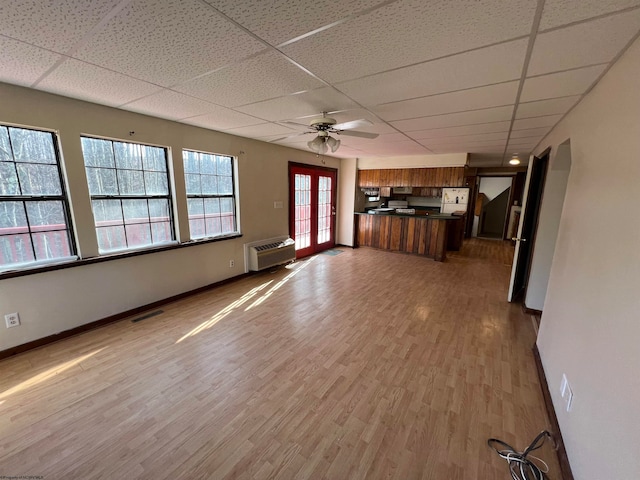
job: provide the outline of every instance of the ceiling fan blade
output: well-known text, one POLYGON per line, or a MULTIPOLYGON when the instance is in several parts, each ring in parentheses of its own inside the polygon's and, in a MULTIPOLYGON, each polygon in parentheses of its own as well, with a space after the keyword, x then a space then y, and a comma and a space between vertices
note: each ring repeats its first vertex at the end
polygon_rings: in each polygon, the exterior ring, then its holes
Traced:
POLYGON ((269 143, 272 143, 284 140, 290 138, 301 136, 310 133, 317 133, 315 132, 300 132, 302 133, 297 133, 282 137, 275 139, 269 141, 269 143))
POLYGON ((373 133, 364 132, 356 131, 352 131, 348 130, 350 131, 343 131, 337 132, 341 135, 357 137, 372 139, 373 139, 379 136, 379 134, 373 133))
POLYGON ((374 125, 371 121, 364 119, 359 119, 353 121, 345 122, 333 125, 332 128, 339 130, 345 130, 374 125))

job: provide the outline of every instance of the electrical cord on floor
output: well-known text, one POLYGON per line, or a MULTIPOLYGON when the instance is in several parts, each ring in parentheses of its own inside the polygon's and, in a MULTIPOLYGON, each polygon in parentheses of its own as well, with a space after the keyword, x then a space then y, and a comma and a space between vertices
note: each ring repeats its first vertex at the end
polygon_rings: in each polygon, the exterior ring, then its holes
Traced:
POLYGON ((539 434, 523 452, 519 452, 506 443, 498 439, 490 438, 487 442, 490 448, 496 451, 500 457, 508 461, 510 473, 513 480, 548 480, 547 474, 549 470, 548 465, 541 459, 530 454, 533 451, 541 448, 547 438, 553 439, 550 433, 545 430, 539 434), (531 459, 537 460, 537 464, 531 459))

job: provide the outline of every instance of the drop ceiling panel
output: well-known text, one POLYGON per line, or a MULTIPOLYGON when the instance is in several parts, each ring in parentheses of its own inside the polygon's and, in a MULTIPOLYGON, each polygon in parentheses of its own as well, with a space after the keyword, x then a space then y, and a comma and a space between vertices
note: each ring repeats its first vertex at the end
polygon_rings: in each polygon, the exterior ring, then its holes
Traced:
POLYGON ((632 38, 640 29, 640 8, 631 12, 611 16, 537 35, 528 70, 527 75, 532 76, 611 61, 617 54, 632 38))
POLYGON ((356 148, 376 147, 384 144, 398 142, 404 142, 411 141, 404 134, 398 133, 394 133, 390 134, 381 135, 374 139, 369 139, 356 137, 352 137, 343 134, 339 135, 333 135, 337 138, 340 139, 342 144, 352 146, 356 148))
POLYGON ((288 61, 281 55, 270 50, 266 53, 188 82, 173 89, 223 106, 232 107, 256 102, 325 86, 321 82, 288 61))
POLYGON ((578 95, 567 97, 523 103, 519 104, 516 114, 516 118, 523 118, 565 113, 574 105, 578 102, 581 97, 578 95))
POLYGON ((494 85, 444 94, 391 103, 372 108, 372 110, 385 120, 389 121, 421 117, 427 115, 435 115, 507 105, 511 105, 515 103, 519 82, 509 82, 502 84, 494 85))
POLYGON ((515 120, 513 123, 513 130, 518 130, 535 128, 542 127, 550 127, 554 125, 561 119, 563 115, 552 115, 548 116, 537 117, 515 120))
POLYGON ((283 137, 281 136, 296 134, 297 131, 275 123, 264 123, 260 124, 243 127, 228 129, 223 130, 227 133, 247 137, 255 138, 277 136, 272 138, 283 137))
POLYGON ((211 5, 273 45, 277 45, 342 19, 378 4, 382 0, 354 0, 340 3, 339 8, 333 0, 297 0, 293 2, 289 0, 277 0, 266 2, 260 2, 245 0, 204 0, 211 5))
POLYGON ((31 85, 60 59, 60 55, 28 44, 0 36, 0 81, 25 86, 31 85))
POLYGON ((214 106, 211 105, 209 109, 210 113, 182 120, 181 122, 201 127, 220 131, 225 129, 236 128, 258 124, 262 121, 246 115, 234 111, 224 107, 214 106))
POLYGON ((68 58, 65 62, 39 84, 39 88, 54 93, 111 106, 118 106, 142 97, 147 96, 159 91, 161 87, 148 83, 86 63, 68 58))
POLYGON ((75 55, 77 58, 144 80, 164 86, 170 86, 238 60, 264 49, 264 45, 220 16, 210 7, 197 0, 167 0, 160 2, 152 0, 139 0, 129 4, 117 15, 75 55))
POLYGON ((0 31, 3 35, 17 39, 61 53, 67 52, 99 23, 102 17, 106 16, 121 0, 65 0, 49 1, 27 0, 10 0, 1 2, 0 9, 0 31))
POLYGON ((427 139, 419 140, 419 143, 429 146, 443 146, 452 145, 469 147, 472 146, 477 147, 484 146, 488 146, 505 145, 507 141, 507 138, 501 139, 494 139, 472 140, 468 140, 464 137, 459 137, 458 136, 459 140, 455 142, 449 141, 443 141, 446 139, 427 139))
POLYGON ((510 120, 513 112, 513 106, 507 106, 473 111, 426 117, 414 119, 391 122, 392 125, 402 131, 411 131, 431 129, 455 126, 460 126, 510 120))
POLYGON ((358 105, 344 95, 337 92, 331 88, 321 88, 312 91, 296 94, 243 106, 236 108, 236 110, 268 120, 272 121, 294 119, 298 117, 313 115, 318 115, 324 111, 344 110, 354 108, 358 105))
POLYGON ((516 130, 512 131, 510 137, 511 139, 518 138, 525 138, 530 137, 543 138, 549 131, 551 127, 539 127, 539 128, 516 130))
POLYGON ((429 149, 413 141, 405 141, 403 142, 396 142, 369 147, 370 151, 365 145, 357 147, 365 153, 374 153, 378 155, 408 155, 427 154, 432 153, 429 149))
POLYGON ((509 131, 510 123, 509 121, 504 121, 485 124, 468 125, 464 126, 433 129, 419 130, 406 133, 413 138, 420 139, 448 137, 467 135, 478 135, 488 133, 499 133, 503 132, 507 133, 509 131))
MULTIPOLYGON (((419 142, 424 144, 429 143, 436 145, 458 144, 465 143, 471 143, 485 141, 506 141, 508 134, 508 130, 503 132, 469 135, 436 137, 430 137, 426 139, 422 138, 419 142)), ((410 132, 409 134, 412 138, 416 138, 415 133, 424 135, 424 133, 418 132, 410 132)))
MULTIPOLYGON (((163 90, 160 92, 127 104, 124 108, 128 110, 169 119, 178 120, 218 111, 225 111, 231 114, 236 113, 231 110, 221 107, 175 92, 168 90, 163 90)), ((261 123, 260 120, 247 118, 247 122, 240 126, 261 123)), ((225 128, 234 128, 228 126, 225 128)))
POLYGON ((529 78, 525 80, 520 100, 522 102, 553 98, 581 94, 587 90, 605 69, 606 65, 595 66, 537 77, 529 78))
POLYGON ((348 80, 453 54, 530 34, 536 3, 528 0, 514 0, 507 2, 492 0, 453 2, 426 2, 422 0, 401 0, 370 13, 284 47, 283 51, 306 66, 326 80, 334 82, 348 80), (326 47, 338 45, 338 50, 326 47))
POLYGON ((582 0, 578 1, 570 0, 546 0, 540 25, 540 30, 544 30, 562 25, 587 19, 593 17, 640 5, 640 1, 636 0, 582 0))
POLYGON ((419 97, 508 81, 520 78, 528 41, 523 39, 456 55, 445 58, 358 79, 339 84, 338 88, 359 102, 365 105, 374 105, 419 97))

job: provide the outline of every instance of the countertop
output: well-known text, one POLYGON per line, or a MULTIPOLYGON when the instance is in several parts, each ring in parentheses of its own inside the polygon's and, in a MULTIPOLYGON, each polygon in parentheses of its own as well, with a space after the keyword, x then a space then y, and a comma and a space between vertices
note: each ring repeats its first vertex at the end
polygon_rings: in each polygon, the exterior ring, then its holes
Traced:
POLYGON ((411 218, 420 217, 424 217, 435 220, 457 220, 463 217, 459 215, 455 215, 436 213, 430 213, 422 211, 417 211, 416 214, 401 214, 393 212, 372 212, 374 213, 366 212, 354 212, 355 215, 372 215, 381 216, 404 217, 411 218))

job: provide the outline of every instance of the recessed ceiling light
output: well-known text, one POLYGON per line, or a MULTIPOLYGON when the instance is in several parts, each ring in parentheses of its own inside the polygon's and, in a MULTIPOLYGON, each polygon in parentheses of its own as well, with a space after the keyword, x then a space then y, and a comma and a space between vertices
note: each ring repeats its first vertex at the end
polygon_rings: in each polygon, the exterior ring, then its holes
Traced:
POLYGON ((518 165, 521 163, 517 153, 514 153, 512 157, 509 161, 509 164, 512 165, 518 165))

